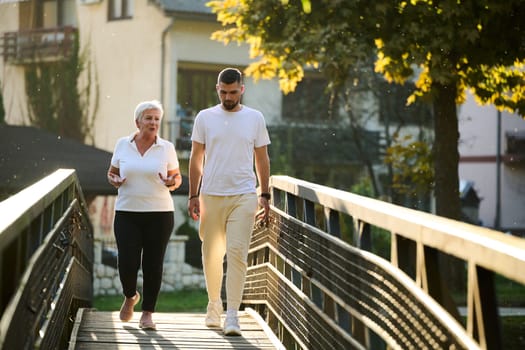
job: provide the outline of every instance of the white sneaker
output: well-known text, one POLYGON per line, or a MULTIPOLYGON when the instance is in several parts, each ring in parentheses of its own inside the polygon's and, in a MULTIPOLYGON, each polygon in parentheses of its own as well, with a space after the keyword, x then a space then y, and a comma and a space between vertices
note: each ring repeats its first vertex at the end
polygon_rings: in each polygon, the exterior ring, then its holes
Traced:
POLYGON ((224 328, 223 328, 225 336, 241 336, 241 329, 240 329, 238 317, 235 314, 235 316, 227 314, 226 319, 225 317, 224 328))
POLYGON ((213 302, 209 302, 207 308, 207 313, 205 321, 205 325, 208 327, 220 327, 221 323, 221 315, 223 311, 222 301, 221 300, 213 302))

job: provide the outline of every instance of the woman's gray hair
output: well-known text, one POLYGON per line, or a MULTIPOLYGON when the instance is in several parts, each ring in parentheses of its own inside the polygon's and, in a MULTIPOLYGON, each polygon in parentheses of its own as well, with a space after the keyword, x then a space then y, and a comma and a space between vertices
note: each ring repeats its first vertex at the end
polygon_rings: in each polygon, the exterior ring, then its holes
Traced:
POLYGON ((163 115, 164 111, 162 105, 159 101, 155 100, 150 100, 152 101, 144 101, 139 103, 135 109, 134 115, 135 121, 138 121, 142 116, 144 111, 152 109, 161 111, 161 118, 163 115))

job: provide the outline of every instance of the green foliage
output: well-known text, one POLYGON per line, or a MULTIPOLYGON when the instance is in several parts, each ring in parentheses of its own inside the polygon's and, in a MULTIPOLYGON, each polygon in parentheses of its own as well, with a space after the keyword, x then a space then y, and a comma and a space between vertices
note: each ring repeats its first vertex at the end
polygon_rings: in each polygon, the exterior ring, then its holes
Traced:
MULTIPOLYGON (((208 299, 206 291, 201 289, 184 289, 184 290, 173 292, 166 292, 160 293, 158 299, 156 307, 156 312, 205 312, 208 299)), ((120 309, 123 299, 123 295, 109 296, 98 296, 94 298, 93 307, 100 311, 117 311, 120 309)))
POLYGON ((373 191, 370 178, 368 177, 361 177, 358 182, 353 185, 350 190, 353 193, 360 195, 369 197, 373 197, 373 191))
POLYGON ((523 19, 525 12, 522 1, 514 0, 503 2, 495 0, 471 1, 457 1, 453 0, 441 1, 437 4, 430 0, 400 2, 388 9, 386 17, 388 21, 382 22, 375 41, 378 51, 377 70, 393 81, 403 81, 414 76, 414 66, 421 70, 419 77, 415 96, 426 96, 432 100, 436 98, 440 86, 454 86, 457 91, 456 102, 463 102, 465 95, 465 90, 470 87, 482 103, 493 103, 498 107, 525 115, 525 82, 523 70, 525 59, 525 48, 523 41, 525 36, 523 19))
POLYGON ((462 101, 466 87, 472 87, 482 101, 525 114, 523 66, 525 62, 524 28, 525 8, 520 0, 499 1, 495 0, 469 1, 444 0, 437 3, 431 0, 393 1, 387 0, 377 1, 372 5, 366 1, 315 0, 295 1, 270 0, 266 1, 245 0, 231 1, 211 1, 207 4, 217 13, 218 19, 225 27, 211 36, 216 40, 245 42, 250 44, 252 57, 258 59, 248 67, 247 72, 257 78, 279 78, 281 89, 285 92, 292 91, 304 75, 303 68, 309 65, 322 70, 334 84, 340 84, 347 80, 357 65, 376 56, 376 69, 392 81, 402 82, 414 76, 414 66, 421 72, 415 96, 427 96, 432 100, 438 85, 455 85, 458 92, 457 99, 462 101))
POLYGON ((431 150, 428 143, 419 140, 413 141, 411 134, 400 139, 396 136, 394 139, 394 144, 387 149, 387 153, 385 158, 385 162, 391 165, 394 171, 393 180, 393 187, 400 193, 415 196, 422 194, 428 194, 432 189, 433 180, 434 176, 431 150))
POLYGON ((501 324, 503 331, 503 348, 507 350, 520 350, 525 348, 525 316, 509 316, 501 318, 501 324))
POLYGON ((270 125, 268 129, 272 142, 272 146, 269 150, 273 173, 299 177, 308 181, 317 182, 342 189, 347 189, 352 185, 354 178, 361 175, 362 171, 361 158, 367 158, 375 162, 379 162, 379 136, 377 132, 368 132, 362 129, 360 135, 361 141, 364 145, 363 151, 357 149, 355 142, 355 135, 349 127, 337 126, 316 127, 301 125, 270 125))
MULTIPOLYGON (((272 125, 268 127, 269 133, 272 139, 281 141, 279 145, 274 150, 273 143, 270 152, 274 152, 281 155, 288 154, 291 161, 298 165, 302 164, 309 164, 317 162, 326 166, 341 164, 347 164, 354 163, 359 161, 359 154, 352 140, 353 135, 351 129, 343 126, 323 127, 317 127, 286 125, 272 125)), ((365 157, 378 161, 379 152, 378 147, 379 136, 377 132, 368 132, 362 129, 361 133, 364 139, 366 152, 365 157)))
MULTIPOLYGON (((25 83, 28 102, 29 117, 31 124, 39 128, 51 131, 57 134, 84 142, 86 138, 93 139, 92 130, 94 119, 90 112, 88 107, 91 101, 92 86, 90 65, 85 58, 88 55, 79 55, 78 42, 76 38, 73 53, 70 57, 54 62, 37 62, 25 68, 25 83), (87 82, 84 88, 80 88, 80 75, 87 70, 87 82)), ((95 111, 98 104, 98 94, 96 94, 94 103, 95 111)))
POLYGON ((253 60, 245 72, 255 78, 278 78, 282 92, 291 92, 304 75, 304 66, 321 71, 331 83, 332 88, 359 83, 359 71, 373 57, 375 61, 375 70, 392 82, 403 82, 416 78, 416 89, 407 102, 413 103, 418 96, 432 103, 435 121, 434 163, 437 214, 457 219, 460 215, 458 187, 458 132, 456 103, 464 101, 466 90, 470 88, 480 101, 525 114, 525 81, 523 68, 525 61, 525 7, 522 0, 439 1, 427 0, 394 1, 332 0, 269 0, 265 1, 245 0, 229 0, 208 2, 225 28, 213 34, 212 38, 224 42, 235 41, 249 43, 253 60))

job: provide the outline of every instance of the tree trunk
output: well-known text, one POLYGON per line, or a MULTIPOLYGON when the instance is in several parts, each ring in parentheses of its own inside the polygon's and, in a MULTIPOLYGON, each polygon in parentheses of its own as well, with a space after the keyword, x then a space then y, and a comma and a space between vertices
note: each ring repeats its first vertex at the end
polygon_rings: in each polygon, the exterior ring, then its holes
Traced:
MULTIPOLYGON (((446 85, 434 84, 433 89, 436 93, 433 104, 434 110, 434 130, 435 134, 434 151, 434 158, 436 214, 443 217, 459 220, 461 216, 461 209, 459 191, 459 179, 458 170, 459 156, 458 147, 459 137, 457 111, 455 99, 457 91, 455 85, 446 85)), ((464 290, 464 263, 445 254, 441 254, 432 248, 428 248, 425 253, 426 257, 427 271, 433 271, 429 286, 429 293, 455 317, 459 320, 459 314, 451 296, 452 291, 459 292, 464 290)))
POLYGON ((456 88, 452 85, 446 85, 434 84, 433 89, 436 93, 433 104, 434 110, 434 123, 435 139, 433 151, 434 155, 435 188, 436 210, 436 215, 458 220, 461 216, 459 189, 459 179, 458 170, 459 156, 458 147, 459 137, 457 111, 456 102, 456 88))

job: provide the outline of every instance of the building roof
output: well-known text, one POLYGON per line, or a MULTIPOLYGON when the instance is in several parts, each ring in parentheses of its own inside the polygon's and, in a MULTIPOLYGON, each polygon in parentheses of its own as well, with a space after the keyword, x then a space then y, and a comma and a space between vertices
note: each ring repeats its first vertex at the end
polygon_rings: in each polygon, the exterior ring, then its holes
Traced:
MULTIPOLYGON (((116 191, 107 181, 106 175, 110 162, 112 154, 104 150, 70 139, 64 138, 44 130, 33 127, 0 124, 0 201, 6 196, 11 195, 36 182, 60 168, 70 168, 75 169, 83 192, 85 196, 105 195, 116 195, 116 191)), ((188 184, 187 177, 183 176, 183 185, 172 194, 188 194, 188 184)))
MULTIPOLYGON (((106 151, 74 140, 61 137, 50 132, 33 127, 23 126, 15 126, 0 124, 0 201, 6 196, 11 195, 36 182, 60 168, 68 168, 75 169, 83 192, 85 196, 104 195, 116 195, 116 191, 107 181, 106 175, 110 162, 112 154, 106 151)), ((172 194, 188 194, 188 184, 187 177, 183 176, 183 185, 172 194)))
POLYGON ((0 124, 0 192, 2 196, 13 194, 34 183, 60 168, 75 168, 82 189, 85 195, 103 195, 116 194, 115 190, 107 182, 106 175, 111 159, 111 153, 82 143, 71 139, 64 138, 46 131, 34 127, 20 126, 15 126, 0 124))
POLYGON ((474 187, 474 182, 469 180, 461 179, 460 178, 459 189, 460 199, 462 203, 468 205, 479 206, 479 201, 480 203, 481 199, 478 195, 477 192, 474 187))
POLYGON ((156 4, 167 14, 178 18, 193 19, 197 19, 206 20, 215 19, 215 15, 212 13, 211 8, 206 6, 206 3, 210 0, 155 0, 156 4))

